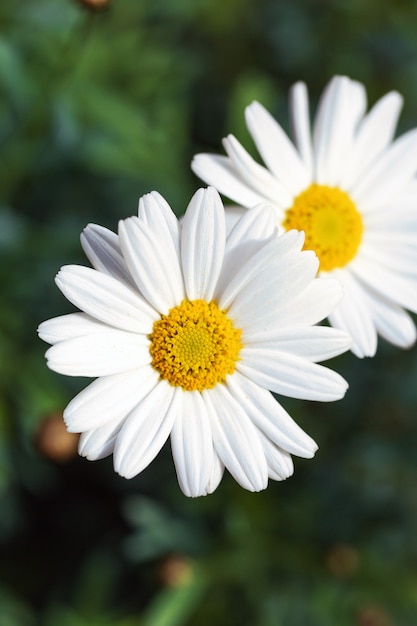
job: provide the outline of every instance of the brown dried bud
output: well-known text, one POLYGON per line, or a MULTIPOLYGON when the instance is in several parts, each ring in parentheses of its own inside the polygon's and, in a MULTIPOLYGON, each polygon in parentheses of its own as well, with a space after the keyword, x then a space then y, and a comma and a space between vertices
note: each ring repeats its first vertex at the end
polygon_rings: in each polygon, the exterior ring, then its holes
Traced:
POLYGON ((89 10, 96 11, 102 10, 106 8, 111 2, 111 0, 76 0, 76 2, 84 7, 89 10))
POLYGON ((186 556, 179 554, 172 554, 163 559, 159 565, 159 569, 158 571, 160 580, 165 586, 172 587, 179 587, 187 585, 193 579, 193 568, 191 560, 186 556))
POLYGON ((357 626, 392 626, 392 622, 390 618, 386 612, 382 607, 376 606, 368 606, 361 609, 357 616, 356 621, 357 626))
POLYGON ((359 565, 359 556, 357 550, 351 546, 347 544, 340 543, 333 546, 327 555, 326 560, 327 567, 328 567, 332 574, 338 577, 343 578, 351 576, 355 574, 359 565))
POLYGON ((39 426, 35 436, 35 442, 40 453, 44 456, 56 462, 65 462, 76 456, 78 444, 79 435, 74 433, 69 433, 66 429, 63 419, 62 413, 53 413, 44 417, 39 426))

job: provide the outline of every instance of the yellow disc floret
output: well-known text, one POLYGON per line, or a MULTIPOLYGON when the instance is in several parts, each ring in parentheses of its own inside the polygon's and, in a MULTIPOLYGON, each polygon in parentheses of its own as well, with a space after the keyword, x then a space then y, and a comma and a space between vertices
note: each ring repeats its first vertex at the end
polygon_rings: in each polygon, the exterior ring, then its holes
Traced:
POLYGON ((296 197, 292 206, 286 212, 283 224, 286 230, 295 229, 305 231, 305 239, 304 250, 315 250, 320 262, 320 270, 328 271, 345 266, 355 257, 361 242, 363 230, 363 224, 361 216, 354 203, 346 192, 334 187, 313 184, 296 197))
POLYGON ((152 366, 159 372, 160 376, 174 386, 180 386, 184 389, 202 391, 224 381, 227 375, 233 373, 242 347, 241 338, 241 330, 234 327, 232 320, 212 301, 198 300, 190 301, 184 300, 181 304, 173 308, 154 323, 153 331, 150 336, 151 346, 152 366))

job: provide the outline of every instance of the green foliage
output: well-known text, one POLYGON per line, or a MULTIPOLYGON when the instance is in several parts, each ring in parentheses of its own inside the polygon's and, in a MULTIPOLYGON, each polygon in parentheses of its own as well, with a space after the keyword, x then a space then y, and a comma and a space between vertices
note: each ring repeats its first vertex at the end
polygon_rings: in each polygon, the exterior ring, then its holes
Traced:
POLYGON ((415 420, 417 361, 415 349, 405 353, 383 345, 374 360, 360 361, 348 355, 334 364, 352 386, 345 400, 331 406, 294 402, 285 405, 321 446, 315 461, 295 460, 295 476, 284 483, 272 483, 266 492, 250 495, 226 476, 216 493, 204 499, 188 500, 180 493, 168 449, 138 478, 128 482, 113 473, 110 459, 91 464, 82 459, 59 460, 39 444, 40 428, 50 414, 59 413, 85 382, 58 376, 45 368, 44 348, 35 333, 39 321, 71 311, 52 281, 61 264, 83 262, 78 236, 89 221, 115 229, 119 219, 135 213, 139 196, 157 188, 180 215, 198 184, 188 165, 194 152, 221 150, 221 136, 233 131, 248 143, 243 107, 256 98, 287 123, 286 97, 291 82, 305 80, 315 101, 332 73, 345 73, 365 82, 371 102, 392 88, 406 96, 402 130, 417 125, 417 4, 409 0, 380 2, 304 0, 289 2, 274 0, 113 0, 105 10, 91 11, 75 0, 3 0, 0 5, 0 354, 0 626, 186 626, 190 625, 311 626, 389 625, 414 626, 416 613, 417 499, 414 486, 417 469, 417 429, 415 420), (173 582, 166 573, 179 556, 185 565, 173 582))

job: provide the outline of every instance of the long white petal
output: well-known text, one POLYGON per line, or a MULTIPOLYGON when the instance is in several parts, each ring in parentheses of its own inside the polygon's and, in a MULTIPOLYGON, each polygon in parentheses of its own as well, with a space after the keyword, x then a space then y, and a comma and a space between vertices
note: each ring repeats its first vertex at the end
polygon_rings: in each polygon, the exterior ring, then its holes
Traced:
MULTIPOLYGON (((271 263, 280 264, 286 268, 287 256, 292 252, 301 249, 304 241, 304 234, 294 230, 283 234, 280 237, 267 242, 249 258, 245 260, 224 287, 223 291, 219 297, 219 306, 223 309, 228 308, 235 299, 238 294, 242 292, 253 280, 258 280, 260 273, 266 269, 271 276, 274 276, 274 271, 271 267, 271 263)), ((280 274, 286 273, 281 267, 280 274)))
POLYGON ((325 367, 286 353, 267 349, 253 349, 245 346, 240 353, 241 360, 237 362, 236 369, 257 384, 276 393, 290 397, 310 400, 325 401, 333 401, 343 397, 348 387, 347 383, 339 374, 325 367))
POLYGON ((149 334, 152 330, 153 324, 159 317, 158 313, 135 291, 112 277, 87 267, 72 265, 62 267, 56 277, 56 284, 70 302, 92 317, 113 327, 128 331, 149 334))
POLYGON ((350 162, 344 170, 341 185, 343 189, 352 190, 374 159, 384 151, 393 139, 403 100, 401 96, 396 92, 390 92, 380 99, 363 119, 358 128, 352 153, 351 154, 350 162))
POLYGON ((172 387, 162 379, 158 384, 130 414, 118 436, 114 450, 114 465, 115 471, 125 478, 132 478, 146 468, 159 452, 169 436, 180 405, 180 399, 181 389, 172 387))
POLYGON ((357 357, 372 356, 375 354, 377 346, 377 335, 375 326, 367 301, 366 295, 357 280, 353 277, 349 271, 334 271, 333 275, 338 278, 342 285, 344 290, 344 296, 338 305, 328 316, 330 323, 337 328, 344 330, 350 334, 353 340, 352 351, 357 357))
POLYGON ((261 193, 257 192, 243 179, 230 158, 221 155, 203 154, 196 154, 192 160, 191 167, 195 174, 206 183, 213 186, 221 193, 235 202, 247 208, 250 208, 264 201, 266 197, 261 193))
POLYGON ((331 158, 333 170, 333 175, 332 179, 336 185, 343 188, 343 182, 345 178, 345 171, 353 164, 356 145, 356 138, 358 129, 365 114, 367 105, 367 97, 365 87, 360 83, 356 81, 350 81, 346 102, 347 107, 345 107, 344 116, 340 118, 340 125, 336 122, 340 133, 337 147, 333 147, 333 155, 331 158), (349 164, 347 167, 346 162, 349 164))
POLYGON ((113 375, 99 378, 94 381, 73 398, 64 411, 64 418, 69 432, 81 432, 97 428, 117 417, 120 421, 129 413, 158 382, 158 374, 150 365, 113 375))
POLYGON ((417 215, 415 209, 417 205, 417 191, 406 198, 399 198, 385 204, 381 204, 378 210, 368 213, 364 217, 364 230, 366 238, 373 237, 383 234, 389 237, 393 240, 398 237, 402 237, 406 233, 412 236, 416 236, 417 232, 417 215))
POLYGON ((134 282, 129 272, 120 249, 119 240, 117 235, 108 229, 96 224, 89 224, 84 230, 80 238, 82 247, 87 257, 95 269, 109 275, 118 280, 134 288, 134 282))
POLYGON ((269 439, 284 450, 299 457, 310 458, 314 456, 317 446, 313 439, 302 430, 269 391, 260 387, 249 379, 236 371, 233 376, 227 377, 227 386, 231 393, 247 414, 256 427, 269 439))
POLYGON ((153 307, 162 314, 167 314, 169 309, 179 304, 184 297, 184 290, 179 260, 173 245, 172 239, 166 229, 162 229, 158 232, 154 231, 148 224, 138 218, 133 217, 119 222, 119 235, 121 248, 128 267, 133 278, 141 293, 153 307))
POLYGON ((259 193, 267 200, 271 201, 284 208, 292 205, 293 195, 282 183, 277 177, 272 175, 270 171, 255 161, 233 135, 228 135, 223 141, 224 148, 243 180, 259 193))
POLYGON ((308 185, 312 182, 313 176, 313 150, 310 125, 308 94, 306 85, 302 82, 298 82, 292 86, 289 96, 290 102, 290 117, 292 132, 296 146, 303 161, 308 175, 308 185))
POLYGON ((249 211, 245 211, 235 225, 228 236, 226 242, 226 251, 230 252, 252 244, 254 242, 264 242, 271 238, 276 232, 276 214, 274 206, 267 202, 258 205, 249 211))
POLYGON ((226 236, 224 210, 220 197, 214 188, 210 187, 206 189, 199 189, 192 198, 182 221, 181 244, 181 253, 183 273, 186 293, 189 300, 204 299, 208 301, 212 300, 223 262, 226 236))
MULTIPOLYGON (((226 241, 226 246, 224 260, 222 269, 215 293, 215 297, 218 301, 226 289, 230 291, 229 285, 236 274, 241 271, 243 266, 248 262, 248 269, 253 273, 253 266, 258 254, 268 240, 277 236, 275 221, 275 212, 273 206, 267 203, 258 205, 249 211, 248 211, 238 220, 226 241)), ((242 281, 238 280, 237 285, 242 281)), ((290 238, 295 239, 294 235, 290 238)))
POLYGON ((317 183, 322 184, 327 182, 327 171, 329 147, 329 142, 331 141, 332 121, 335 116, 335 110, 337 110, 337 104, 341 102, 341 90, 345 91, 346 83, 349 79, 345 77, 335 76, 326 86, 321 95, 316 112, 313 128, 313 139, 314 161, 315 170, 314 174, 314 178, 317 183))
POLYGON ((236 401, 224 385, 218 385, 214 388, 202 392, 207 407, 213 435, 214 448, 225 466, 240 485, 251 491, 259 491, 266 488, 268 477, 267 465, 265 456, 258 433, 241 406, 236 401))
POLYGON ((416 327, 411 317, 401 308, 368 289, 367 293, 369 304, 378 333, 389 342, 402 348, 410 348, 416 342, 416 327))
POLYGON ((254 349, 267 347, 268 349, 286 352, 295 356, 301 357, 313 362, 323 361, 332 358, 341 354, 350 348, 352 344, 352 340, 350 335, 344 331, 337 329, 324 326, 313 326, 304 328, 296 327, 289 327, 275 330, 269 334, 269 336, 259 341, 249 341, 245 340, 245 345, 254 349))
POLYGON ((371 265, 374 264, 383 271, 386 270, 393 274, 397 273, 405 278, 415 279, 417 275, 417 232, 412 232, 397 234, 394 238, 391 233, 375 234, 367 236, 365 246, 365 242, 352 265, 352 269, 359 274, 363 260, 371 265))
POLYGON ((146 194, 140 198, 139 202, 138 213, 139 218, 149 226, 158 236, 163 232, 164 245, 174 248, 169 253, 179 258, 179 242, 180 238, 179 229, 179 222, 166 200, 155 190, 150 193, 146 194))
POLYGON ((392 303, 399 305, 413 312, 417 313, 417 281, 416 276, 409 276, 400 274, 386 267, 381 267, 377 263, 368 260, 362 257, 352 268, 355 274, 356 278, 369 287, 379 293, 385 298, 392 301, 392 303))
POLYGON ((60 316, 43 322, 39 325, 38 330, 39 337, 44 341, 50 344, 54 344, 71 338, 109 331, 110 333, 113 329, 112 327, 102 323, 83 313, 74 313, 60 316))
POLYGON ((264 161, 280 183, 288 192, 279 199, 286 206, 291 206, 293 197, 297 195, 308 186, 311 180, 308 170, 297 151, 281 127, 263 106, 255 100, 245 111, 247 126, 264 161))
POLYGON ((171 437, 172 452, 179 484, 185 495, 193 497, 205 495, 207 491, 207 486, 211 476, 213 463, 213 445, 211 429, 204 400, 198 391, 186 392, 179 393, 181 400, 181 404, 172 428, 171 437))
POLYGON ((124 423, 125 419, 116 418, 108 422, 97 428, 82 433, 79 440, 78 451, 80 455, 91 461, 102 459, 113 453, 114 448, 117 437, 124 423))
POLYGON ((123 372, 151 363, 151 358, 149 350, 149 340, 146 336, 129 333, 117 330, 80 337, 72 338, 58 343, 49 348, 45 354, 49 368, 56 372, 70 376, 81 376, 94 377, 105 376, 123 372))
POLYGON ((225 205, 225 215, 226 233, 226 237, 228 237, 240 219, 240 218, 244 216, 248 211, 247 209, 241 206, 237 205, 225 205))
POLYGON ((345 160, 349 160, 353 145, 353 141, 359 119, 363 116, 366 105, 366 94, 362 85, 344 76, 336 76, 330 82, 323 94, 318 111, 314 131, 314 142, 316 158, 316 181, 320 184, 332 186, 340 184, 343 172, 343 165, 345 160))
POLYGON ((275 328, 309 326, 320 322, 332 312, 343 297, 343 292, 339 281, 329 278, 320 277, 315 279, 294 299, 284 302, 283 305, 271 311, 265 311, 257 319, 257 323, 245 328, 244 335, 245 341, 260 340, 267 340, 269 333, 275 332, 275 328))
POLYGON ((400 137, 378 158, 361 178, 351 192, 352 198, 363 212, 377 210, 381 202, 386 202, 389 197, 395 198, 397 190, 412 180, 417 171, 417 129, 413 129, 400 137))
POLYGON ((283 262, 277 257, 272 260, 269 267, 260 272, 250 283, 244 285, 233 301, 229 308, 229 314, 235 321, 238 327, 245 329, 253 327, 255 320, 262 318, 265 313, 278 310, 282 304, 295 298, 313 280, 317 270, 318 262, 314 253, 310 251, 305 251, 301 253, 294 253, 287 256, 283 262))
POLYGON ((216 451, 213 449, 213 460, 211 474, 205 488, 203 495, 207 495, 212 493, 216 490, 222 479, 224 472, 225 468, 216 451))
POLYGON ((284 480, 291 476, 294 472, 294 465, 291 456, 286 452, 277 446, 269 439, 261 434, 261 438, 268 466, 268 474, 271 479, 278 481, 284 480))

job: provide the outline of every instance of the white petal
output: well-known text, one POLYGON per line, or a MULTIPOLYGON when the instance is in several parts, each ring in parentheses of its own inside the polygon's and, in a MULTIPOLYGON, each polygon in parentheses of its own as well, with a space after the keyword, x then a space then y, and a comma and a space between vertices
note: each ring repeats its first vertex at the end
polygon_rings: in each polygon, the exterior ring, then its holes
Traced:
POLYGON ((223 141, 224 148, 243 180, 248 184, 257 192, 261 194, 265 200, 268 200, 282 207, 291 206, 292 202, 292 195, 284 186, 280 180, 272 175, 270 171, 255 161, 233 135, 228 135, 223 141))
POLYGON ((245 111, 247 126, 265 163, 288 193, 278 200, 288 206, 292 205, 292 197, 297 195, 310 184, 311 178, 308 171, 298 153, 282 128, 263 106, 255 100, 245 111))
POLYGON ((146 468, 159 452, 169 436, 180 405, 181 388, 174 388, 162 379, 158 384, 130 414, 118 436, 114 451, 114 465, 115 471, 126 478, 132 478, 146 468))
POLYGON ((180 238, 179 229, 179 222, 169 205, 158 192, 154 191, 140 198, 138 212, 139 218, 149 226, 153 232, 158 233, 158 237, 162 232, 164 244, 170 248, 169 254, 179 258, 179 242, 180 238))
POLYGON ((291 456, 277 446, 270 440, 261 434, 261 438, 268 466, 268 474, 271 479, 279 481, 285 480, 292 475, 294 471, 294 467, 291 456))
POLYGON ((342 188, 348 190, 353 189, 354 186, 369 166, 379 154, 381 154, 392 141, 402 104, 402 97, 396 92, 390 92, 378 101, 362 121, 359 126, 352 153, 350 159, 350 164, 345 170, 341 184, 342 188))
POLYGON ((240 219, 244 215, 248 212, 246 208, 236 205, 225 205, 224 209, 225 209, 226 236, 227 238, 235 226, 240 219))
POLYGON ((150 343, 146 336, 123 332, 123 331, 114 330, 81 337, 72 338, 58 343, 49 348, 46 353, 47 363, 50 368, 59 373, 71 376, 79 376, 96 377, 110 375, 140 367, 151 362, 149 347, 150 343))
POLYGON ((233 301, 229 309, 230 316, 240 328, 245 330, 251 328, 258 320, 262 320, 263 316, 279 309, 286 301, 290 301, 306 288, 308 284, 314 280, 318 266, 318 261, 314 253, 310 251, 306 251, 299 253, 292 253, 282 260, 278 257, 271 260, 269 267, 259 272, 256 277, 242 288, 233 301))
POLYGON ((312 362, 316 362, 330 359, 341 354, 350 348, 352 344, 352 340, 349 334, 341 330, 324 326, 313 326, 305 328, 296 327, 278 328, 260 340, 253 340, 249 342, 244 337, 244 342, 248 347, 256 349, 262 349, 265 347, 272 350, 280 351, 304 358, 312 362))
POLYGON ((241 406, 234 399, 224 385, 218 385, 214 388, 202 392, 208 411, 212 429, 214 446, 221 460, 238 483, 243 487, 251 491, 259 491, 266 488, 268 479, 267 466, 265 456, 258 433, 241 406))
POLYGON ((169 310, 180 303, 184 297, 184 290, 179 260, 174 248, 170 233, 165 229, 156 232, 141 219, 133 217, 119 222, 119 233, 120 243, 126 263, 133 278, 141 293, 153 307, 162 314, 167 314, 169 310))
POLYGON ((267 349, 253 349, 245 346, 241 351, 239 356, 241 360, 237 362, 236 369, 245 376, 264 388, 285 396, 309 400, 331 401, 343 398, 348 386, 345 380, 337 373, 325 367, 286 353, 267 349))
POLYGON ((350 158, 354 134, 359 120, 365 111, 366 103, 366 96, 363 86, 344 76, 337 76, 332 79, 323 93, 318 109, 314 130, 314 143, 316 162, 316 182, 332 186, 339 184, 343 174, 344 162, 350 158))
POLYGON ((341 92, 345 90, 348 79, 345 77, 335 76, 326 86, 321 95, 316 112, 313 130, 313 139, 314 161, 315 168, 314 177, 316 182, 320 184, 328 183, 327 176, 328 153, 329 143, 331 141, 332 121, 335 116, 335 112, 338 111, 337 104, 341 102, 341 92))
POLYGON ((213 446, 211 429, 204 401, 198 391, 192 392, 183 392, 179 394, 181 398, 181 405, 178 409, 178 413, 174 422, 171 434, 171 447, 179 484, 185 495, 193 497, 205 495, 207 491, 207 486, 211 476, 213 461, 213 446))
POLYGON ((210 301, 213 297, 223 262, 225 245, 225 221, 223 204, 215 188, 210 187, 206 189, 199 189, 192 198, 182 221, 181 244, 181 253, 183 273, 186 293, 189 300, 202 299, 210 301))
POLYGON ((97 428, 117 417, 120 421, 129 413, 158 382, 158 373, 149 365, 137 369, 99 378, 94 381, 83 390, 69 403, 64 412, 64 418, 69 432, 81 432, 97 428))
POLYGON ((414 193, 407 198, 399 198, 388 203, 380 205, 378 211, 374 211, 366 214, 363 218, 364 224, 364 239, 382 234, 393 239, 393 234, 395 237, 400 237, 407 233, 412 237, 415 237, 417 233, 417 214, 415 208, 417 205, 417 193, 414 193))
POLYGON ((395 197, 398 189, 412 179, 417 170, 417 129, 414 129, 398 138, 372 165, 361 178, 351 193, 352 198, 363 212, 378 209, 380 202, 386 202, 388 197, 395 197))
POLYGON ((223 265, 215 293, 215 299, 218 301, 236 273, 240 271, 243 265, 250 260, 253 261, 254 256, 263 248, 267 240, 276 236, 275 215, 274 209, 271 204, 264 203, 248 211, 238 220, 227 239, 223 265))
POLYGON ((365 285, 381 294, 385 298, 413 312, 417 312, 417 281, 415 275, 411 276, 403 275, 386 267, 381 267, 378 263, 362 258, 352 266, 355 276, 365 285))
POLYGON ((335 271, 333 273, 340 281, 344 289, 344 297, 335 309, 330 313, 329 318, 330 323, 337 328, 347 331, 351 335, 353 340, 352 351, 357 357, 372 356, 375 354, 377 346, 377 335, 374 323, 367 302, 366 295, 357 280, 347 270, 335 271))
POLYGON ((416 327, 410 316, 402 309, 369 290, 367 294, 369 298, 368 302, 371 309, 373 318, 378 332, 385 340, 401 348, 410 348, 416 342, 416 327))
POLYGON ((254 251, 253 257, 243 260, 238 271, 231 275, 229 280, 226 285, 226 274, 222 278, 222 284, 225 284, 223 291, 219 297, 219 305, 222 310, 228 308, 235 299, 238 294, 255 280, 258 280, 260 273, 266 269, 271 270, 267 272, 273 277, 272 263, 279 264, 285 266, 288 262, 289 255, 295 250, 300 250, 304 242, 304 234, 293 230, 286 233, 275 239, 265 242, 257 252, 254 251))
MULTIPOLYGON (((415 205, 417 194, 417 178, 412 178, 409 182, 400 189, 398 190, 398 194, 396 195, 395 202, 389 201, 389 205, 394 208, 395 212, 401 215, 403 210, 407 210, 411 211, 415 210, 415 205)), ((386 206, 387 204, 385 201, 382 206, 386 206)))
POLYGON ((381 271, 387 271, 393 274, 401 275, 405 278, 415 279, 417 276, 417 233, 411 232, 409 233, 395 234, 395 236, 391 233, 370 234, 366 238, 366 246, 364 242, 355 260, 352 264, 352 268, 359 274, 361 270, 363 260, 371 265, 374 264, 379 267, 381 271))
POLYGON ((332 152, 329 156, 331 166, 333 170, 332 180, 339 186, 341 185, 348 167, 345 163, 352 164, 357 131, 365 113, 367 104, 367 98, 364 86, 360 83, 349 79, 346 90, 346 101, 344 106, 342 105, 340 113, 340 122, 335 118, 336 132, 339 132, 339 137, 332 136, 334 141, 332 148, 332 152))
POLYGON ((87 257, 95 269, 109 275, 122 282, 134 287, 134 283, 127 267, 120 249, 119 240, 118 236, 111 231, 99 225, 93 224, 89 224, 84 230, 80 238, 82 247, 87 257))
POLYGON ((221 481, 224 473, 224 465, 220 459, 216 451, 213 449, 213 460, 211 474, 205 488, 205 492, 201 495, 207 495, 214 492, 217 488, 221 481))
POLYGON ((256 206, 249 211, 244 212, 234 226, 227 238, 226 245, 226 251, 236 250, 242 246, 246 246, 256 242, 265 242, 271 238, 276 232, 276 213, 273 205, 266 202, 256 206))
POLYGON ((243 179, 230 158, 224 156, 208 154, 197 154, 192 160, 191 167, 195 174, 201 178, 206 183, 213 186, 221 193, 235 202, 245 207, 250 208, 264 201, 266 197, 261 193, 257 192, 243 179))
POLYGON ((79 454, 91 461, 102 459, 113 453, 114 448, 117 437, 124 423, 124 419, 116 418, 98 428, 84 432, 80 435, 78 450, 79 454))
POLYGON ((272 395, 269 391, 260 387, 236 371, 233 376, 229 376, 227 380, 227 386, 231 393, 247 414, 256 427, 269 439, 285 451, 304 458, 311 458, 317 449, 317 445, 296 423, 272 395))
POLYGON ((62 267, 56 277, 56 284, 70 302, 92 317, 114 327, 129 331, 149 334, 152 330, 154 321, 159 318, 159 314, 132 289, 114 278, 90 268, 72 265, 62 267))
POLYGON ((258 317, 255 324, 247 327, 244 332, 245 341, 250 341, 257 338, 265 338, 278 327, 308 326, 319 323, 332 312, 344 295, 339 281, 330 278, 319 277, 306 286, 304 290, 293 299, 284 302, 279 308, 269 311, 258 317))
POLYGON ((64 340, 96 333, 101 333, 107 331, 113 331, 112 327, 97 321, 83 313, 73 313, 56 317, 41 323, 38 328, 39 337, 46 342, 50 344, 54 344, 64 340))
POLYGON ((301 82, 294 84, 290 91, 290 116, 292 132, 296 146, 303 161, 308 175, 308 186, 311 182, 313 177, 313 151, 310 127, 310 122, 308 96, 306 85, 301 82))

